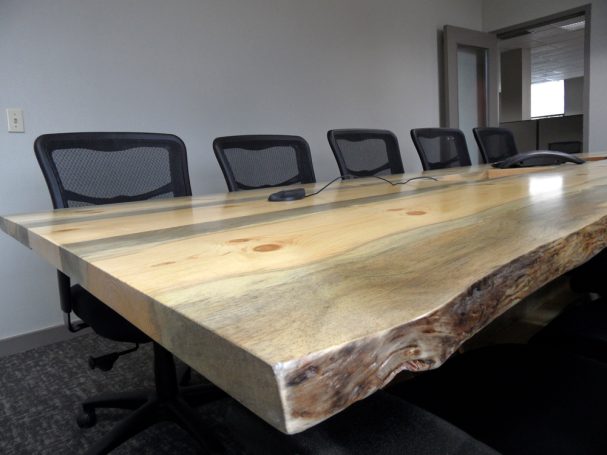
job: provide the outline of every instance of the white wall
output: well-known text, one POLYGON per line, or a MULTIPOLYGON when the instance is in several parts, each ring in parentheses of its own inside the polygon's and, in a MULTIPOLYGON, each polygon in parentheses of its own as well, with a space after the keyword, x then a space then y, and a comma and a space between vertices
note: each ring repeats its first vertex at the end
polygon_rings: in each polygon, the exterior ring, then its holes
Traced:
MULTIPOLYGON (((4 123, 4 108, 24 108, 26 134, 0 132, 0 210, 2 214, 50 209, 50 200, 32 151, 32 143, 38 135, 51 132, 99 130, 171 132, 180 136, 188 146, 192 186, 195 194, 225 191, 225 185, 210 148, 214 136, 251 133, 282 133, 303 135, 310 143, 318 178, 325 181, 338 173, 325 136, 329 128, 376 127, 394 130, 400 140, 406 170, 413 171, 421 168, 408 135, 410 128, 439 125, 439 94, 437 32, 445 23, 479 30, 482 25, 481 0, 151 0, 2 0, 0 7, 0 106, 4 123)), ((52 268, 7 236, 0 234, 0 339, 62 323, 52 268)))
POLYGON ((497 0, 483 0, 483 26, 485 31, 491 31, 519 24, 587 4, 592 4, 591 19, 590 74, 584 76, 589 77, 590 86, 588 130, 589 134, 588 151, 603 151, 607 150, 607 97, 606 83, 607 67, 607 0, 497 0))

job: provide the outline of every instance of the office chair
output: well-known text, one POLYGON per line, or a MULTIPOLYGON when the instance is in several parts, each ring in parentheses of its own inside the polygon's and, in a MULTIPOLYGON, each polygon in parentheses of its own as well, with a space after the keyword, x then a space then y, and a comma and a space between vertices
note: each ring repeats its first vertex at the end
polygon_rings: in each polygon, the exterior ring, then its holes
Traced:
MULTIPOLYGON (((185 196, 191 196, 185 144, 174 135, 143 133, 63 133, 42 135, 34 142, 35 153, 48 187, 55 209, 185 196)), ((153 342, 156 390, 105 394, 85 400, 77 423, 81 428, 92 427, 96 422, 95 409, 100 408, 114 408, 129 409, 135 411, 89 449, 89 453, 106 453, 139 432, 160 420, 171 420, 181 425, 203 446, 213 444, 212 437, 206 435, 195 412, 183 400, 199 403, 221 397, 221 392, 209 385, 178 389, 173 355, 78 284, 72 284, 68 276, 58 271, 60 303, 69 330, 75 332, 89 326, 99 335, 115 341, 137 343, 153 342), (75 323, 70 319, 73 312, 82 322, 75 323)), ((118 357, 134 350, 128 349, 89 360, 91 367, 99 366, 104 370, 110 369, 118 357)))
POLYGON ((379 390, 371 396, 354 404, 347 409, 314 427, 294 435, 286 435, 274 429, 233 400, 229 400, 222 410, 223 414, 218 419, 224 433, 235 443, 243 447, 243 452, 250 455, 323 454, 391 455, 395 454, 422 455, 448 454, 453 455, 497 455, 496 451, 440 418, 398 397, 379 390))
POLYGON ((420 128, 411 130, 411 137, 418 153, 424 170, 440 169, 454 167, 467 166, 471 165, 470 158, 466 143, 465 137, 462 131, 458 129, 442 128, 420 128))
POLYGON ((492 163, 497 162, 518 154, 518 151, 513 134, 509 129, 489 127, 478 127, 473 129, 473 133, 479 149, 485 163, 492 163))
POLYGON ((290 185, 300 183, 316 183, 309 146, 305 140, 299 136, 277 135, 243 135, 216 138, 213 143, 213 148, 227 184, 229 191, 237 191, 290 185))
POLYGON ((397 138, 392 132, 385 130, 361 129, 337 129, 328 131, 327 136, 330 145, 338 165, 341 175, 348 175, 356 177, 363 177, 387 174, 403 174, 404 170, 397 138))
POLYGON ((607 405, 605 386, 607 379, 607 365, 551 346, 520 344, 496 344, 455 355, 440 367, 388 388, 388 391, 440 417, 505 455, 564 454, 578 453, 591 454, 607 453, 607 433, 604 428, 604 410, 607 405))
POLYGON ((567 153, 581 153, 582 149, 582 141, 563 141, 561 142, 552 142, 547 145, 549 150, 559 151, 567 153))
POLYGON ((550 345, 607 363, 607 283, 605 279, 605 271, 607 267, 607 249, 604 249, 585 263, 567 273, 571 289, 581 295, 580 300, 575 304, 570 305, 531 338, 531 342, 550 345), (591 298, 591 294, 598 294, 598 299, 591 298))

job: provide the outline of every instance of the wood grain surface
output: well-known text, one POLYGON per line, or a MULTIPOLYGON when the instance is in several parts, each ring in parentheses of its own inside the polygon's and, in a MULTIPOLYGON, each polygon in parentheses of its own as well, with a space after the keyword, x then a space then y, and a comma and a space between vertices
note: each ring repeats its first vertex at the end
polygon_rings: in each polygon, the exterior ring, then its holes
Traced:
MULTIPOLYGON (((427 172, 439 180, 416 180, 404 185, 392 186, 374 178, 335 183, 320 194, 299 201, 271 203, 266 198, 274 189, 106 206, 95 206, 0 218, 0 227, 72 278, 276 428, 291 434, 309 428, 386 385, 400 371, 436 368, 464 342, 499 315, 544 284, 592 257, 607 245, 607 161, 593 161, 579 166, 570 164, 543 169, 497 170, 484 166, 427 172)), ((394 182, 414 175, 389 176, 394 182)), ((308 193, 323 186, 306 184, 308 193)))

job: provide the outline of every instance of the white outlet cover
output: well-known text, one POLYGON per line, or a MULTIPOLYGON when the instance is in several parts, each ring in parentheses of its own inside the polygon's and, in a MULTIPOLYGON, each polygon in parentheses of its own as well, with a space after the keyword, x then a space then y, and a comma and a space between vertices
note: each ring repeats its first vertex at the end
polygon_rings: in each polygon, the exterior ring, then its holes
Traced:
POLYGON ((20 133, 24 132, 23 111, 22 109, 14 108, 10 108, 6 110, 7 114, 8 128, 8 132, 16 132, 20 133))

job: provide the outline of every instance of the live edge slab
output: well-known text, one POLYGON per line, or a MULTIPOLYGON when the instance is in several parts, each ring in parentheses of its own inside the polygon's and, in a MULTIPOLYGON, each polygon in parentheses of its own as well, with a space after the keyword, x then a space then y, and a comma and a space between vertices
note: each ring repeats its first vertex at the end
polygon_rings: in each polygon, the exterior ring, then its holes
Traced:
MULTIPOLYGON (((607 161, 592 161, 580 166, 569 164, 543 169, 496 170, 483 166, 428 173, 438 180, 414 180, 405 185, 392 186, 374 178, 335 183, 320 194, 293 202, 267 202, 268 190, 61 210, 0 218, 0 227, 72 278, 269 423, 286 433, 297 433, 320 422, 380 389, 402 370, 419 371, 439 367, 463 342, 530 293, 585 261, 607 246, 607 161)), ((320 184, 306 186, 308 193, 320 188, 320 184)), ((388 177, 393 181, 414 175, 388 177)))

